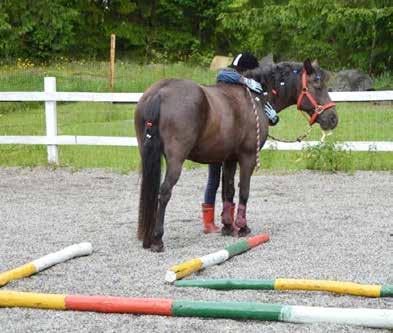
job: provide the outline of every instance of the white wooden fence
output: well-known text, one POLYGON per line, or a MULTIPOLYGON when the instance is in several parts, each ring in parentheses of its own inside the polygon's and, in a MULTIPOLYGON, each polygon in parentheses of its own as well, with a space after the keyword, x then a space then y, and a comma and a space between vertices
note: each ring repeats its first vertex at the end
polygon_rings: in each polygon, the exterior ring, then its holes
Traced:
MULTIPOLYGON (((48 162, 51 163, 59 164, 58 151, 58 145, 99 145, 122 146, 137 146, 137 141, 135 137, 84 136, 72 135, 57 135, 57 121, 56 104, 58 101, 75 102, 114 102, 137 103, 142 95, 142 93, 101 93, 79 92, 56 92, 56 77, 45 77, 44 82, 44 92, 0 92, 0 102, 11 101, 21 102, 32 101, 41 101, 45 102, 46 127, 46 136, 0 136, 0 144, 25 144, 46 145, 48 154, 48 162)), ((366 92, 330 92, 331 99, 336 102, 375 101, 393 101, 393 91, 368 91, 366 92)), ((337 144, 343 149, 355 151, 386 151, 393 152, 393 142, 389 141, 369 141, 365 142, 357 141, 348 141, 337 144)), ((300 150, 306 147, 318 144, 320 142, 314 141, 306 141, 299 143, 285 143, 269 141, 265 144, 264 149, 288 150, 300 150)))

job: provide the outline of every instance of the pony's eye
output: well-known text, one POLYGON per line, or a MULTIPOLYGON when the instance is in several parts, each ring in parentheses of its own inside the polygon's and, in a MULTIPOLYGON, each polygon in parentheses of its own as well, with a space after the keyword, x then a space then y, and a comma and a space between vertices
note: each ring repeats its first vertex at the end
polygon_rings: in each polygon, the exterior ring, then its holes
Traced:
POLYGON ((318 73, 314 78, 313 83, 314 88, 319 89, 317 90, 321 90, 321 77, 318 73))

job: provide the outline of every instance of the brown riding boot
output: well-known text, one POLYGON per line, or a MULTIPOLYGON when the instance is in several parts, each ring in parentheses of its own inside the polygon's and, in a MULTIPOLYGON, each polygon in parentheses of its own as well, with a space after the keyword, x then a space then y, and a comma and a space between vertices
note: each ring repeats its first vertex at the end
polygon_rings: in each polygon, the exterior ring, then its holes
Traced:
POLYGON ((203 220, 204 228, 203 232, 206 234, 211 233, 216 233, 220 232, 220 228, 215 225, 214 220, 214 205, 208 204, 202 204, 203 220))

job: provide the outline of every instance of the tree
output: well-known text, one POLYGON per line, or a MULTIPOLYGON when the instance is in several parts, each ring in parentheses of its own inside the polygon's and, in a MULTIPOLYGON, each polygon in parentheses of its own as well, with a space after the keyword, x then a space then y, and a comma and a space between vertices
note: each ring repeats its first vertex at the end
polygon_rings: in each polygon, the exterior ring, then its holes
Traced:
POLYGON ((228 11, 220 16, 222 27, 231 37, 232 42, 230 48, 250 49, 260 56, 269 53, 273 53, 280 59, 286 59, 301 60, 306 57, 317 58, 324 64, 330 68, 354 67, 373 72, 379 72, 393 68, 393 34, 392 30, 393 14, 393 7, 388 7, 389 1, 363 0, 359 1, 327 0, 292 0, 278 4, 267 0, 259 7, 250 6, 251 1, 245 0, 236 0, 236 11, 228 11), (361 3, 357 7, 354 3, 361 3))
POLYGON ((0 4, 0 22, 3 21, 3 24, 0 23, 0 36, 3 42, 0 46, 2 55, 15 57, 20 56, 33 56, 37 58, 47 58, 56 54, 62 53, 72 41, 73 35, 72 31, 73 25, 78 13, 73 9, 68 6, 66 1, 62 0, 37 0, 33 2, 26 0, 21 0, 17 1, 2 1, 0 4))

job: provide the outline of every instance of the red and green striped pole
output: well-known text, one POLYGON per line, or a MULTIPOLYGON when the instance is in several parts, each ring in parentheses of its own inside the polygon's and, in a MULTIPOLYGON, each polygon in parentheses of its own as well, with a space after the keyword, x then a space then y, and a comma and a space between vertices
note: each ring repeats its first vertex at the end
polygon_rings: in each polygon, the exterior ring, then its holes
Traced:
POLYGON ((393 297, 393 285, 374 285, 325 280, 288 279, 278 278, 280 279, 268 280, 252 280, 230 279, 193 280, 176 281, 175 285, 179 287, 195 287, 215 289, 225 290, 240 289, 280 290, 292 290, 315 291, 323 291, 357 296, 370 297, 393 297))
POLYGON ((166 274, 165 280, 170 283, 182 278, 202 269, 215 265, 220 264, 234 256, 242 253, 270 240, 268 234, 260 234, 246 240, 242 240, 228 246, 224 249, 208 255, 198 258, 193 259, 189 261, 174 266, 169 269, 166 274))
POLYGON ((46 309, 118 313, 157 315, 181 317, 197 317, 243 319, 269 321, 277 321, 297 323, 309 323, 326 322, 380 328, 393 328, 393 310, 375 309, 331 308, 286 305, 243 302, 188 301, 157 298, 136 298, 101 296, 87 296, 31 293, 27 293, 8 291, 0 291, 0 307, 22 307, 46 309))

